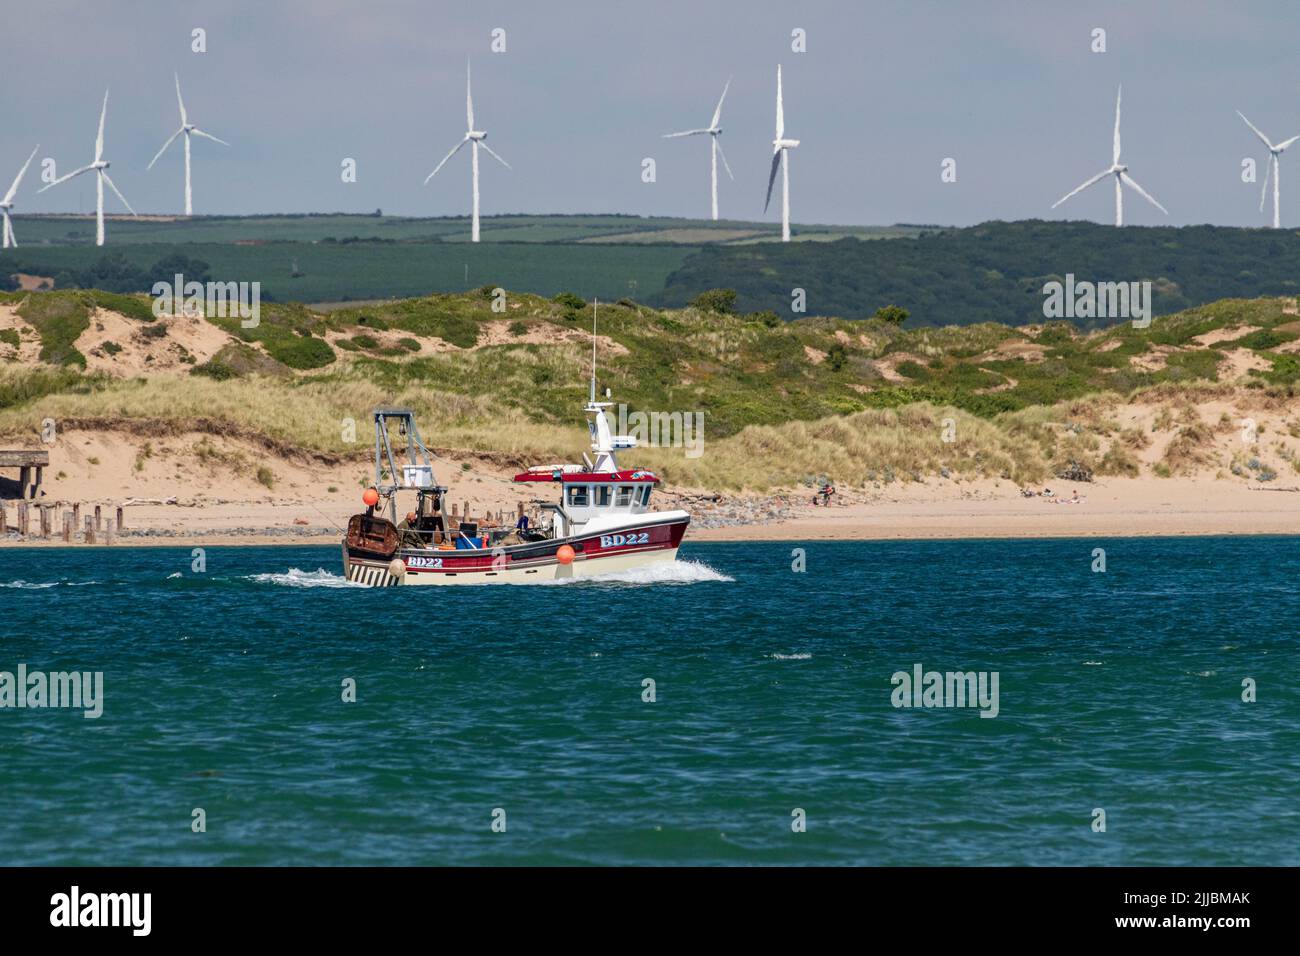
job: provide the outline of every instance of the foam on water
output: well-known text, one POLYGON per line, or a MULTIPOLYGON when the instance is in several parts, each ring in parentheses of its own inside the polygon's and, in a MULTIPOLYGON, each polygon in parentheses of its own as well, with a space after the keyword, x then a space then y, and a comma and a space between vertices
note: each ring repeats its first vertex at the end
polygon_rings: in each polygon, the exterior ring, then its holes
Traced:
POLYGON ((614 584, 637 585, 670 584, 686 584, 706 582, 733 583, 735 579, 716 570, 703 562, 678 560, 630 569, 577 578, 548 580, 537 583, 548 585, 614 584))
POLYGON ((292 568, 286 573, 267 573, 248 575, 245 579, 260 583, 266 583, 280 586, 306 588, 342 588, 365 587, 359 583, 347 581, 344 577, 321 568, 309 573, 297 568, 292 568))
POLYGON ((28 582, 21 579, 6 583, 0 583, 0 588, 27 589, 43 589, 55 587, 61 582, 46 582, 42 583, 28 582))

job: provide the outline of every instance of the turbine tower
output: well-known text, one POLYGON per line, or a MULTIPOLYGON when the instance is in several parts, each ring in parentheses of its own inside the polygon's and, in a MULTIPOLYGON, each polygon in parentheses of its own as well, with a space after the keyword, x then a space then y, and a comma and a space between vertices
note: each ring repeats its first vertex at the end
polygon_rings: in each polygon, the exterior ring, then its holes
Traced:
POLYGON ((1051 208, 1055 208, 1092 185, 1110 176, 1114 177, 1116 212, 1115 226, 1123 226, 1123 199, 1122 186, 1127 185, 1167 215, 1167 210, 1138 184, 1128 173, 1128 166, 1120 164, 1121 145, 1120 128, 1122 89, 1121 84, 1117 98, 1113 144, 1113 154, 1112 165, 1076 188, 1057 201, 1051 208))
POLYGON ((185 216, 192 216, 191 159, 191 135, 203 137, 227 146, 230 144, 198 128, 189 122, 181 94, 178 73, 174 75, 181 122, 180 128, 166 141, 146 168, 151 170, 157 161, 178 136, 184 134, 185 198, 185 216))
POLYGON ((97 195, 96 216, 97 225, 96 234, 96 246, 103 246, 105 237, 104 220, 104 186, 106 182, 112 190, 123 203, 133 216, 138 216, 106 172, 111 164, 103 159, 104 130, 109 90, 105 91, 95 148, 95 158, 93 162, 61 177, 41 188, 38 192, 43 192, 53 186, 67 181, 83 173, 93 170, 96 174, 97 195))
POLYGON ((778 63, 777 78, 776 119, 775 139, 773 141, 774 148, 764 209, 765 214, 770 203, 772 191, 778 168, 781 168, 783 179, 782 206, 782 242, 790 242, 789 211, 789 150, 798 147, 800 140, 785 138, 781 67, 778 63))
POLYGON ((717 190, 718 176, 717 167, 719 155, 721 155, 724 166, 729 177, 734 181, 734 177, 720 145, 719 138, 723 130, 719 125, 722 108, 731 81, 730 77, 725 85, 709 126, 702 129, 695 129, 669 134, 665 134, 663 138, 678 138, 706 134, 710 136, 711 148, 711 202, 712 218, 715 222, 718 218, 718 195, 717 190))
POLYGON ((454 155, 467 143, 471 143, 472 157, 472 218, 471 241, 476 243, 480 241, 479 207, 480 203, 479 180, 479 160, 478 151, 480 147, 507 168, 511 168, 508 163, 486 144, 487 132, 475 129, 470 72, 470 68, 467 60, 467 130, 464 136, 448 153, 424 181, 426 185, 454 155))
POLYGON ((1279 157, 1287 148, 1300 139, 1300 135, 1293 137, 1275 145, 1238 110, 1237 113, 1251 130, 1255 133, 1268 149, 1270 156, 1266 162, 1268 166, 1261 193, 1260 209, 1262 213, 1267 192, 1270 172, 1273 178, 1273 228, 1280 229, 1280 186, 1279 182, 1280 170, 1279 157))
POLYGON ((0 202, 0 212, 3 216, 2 229, 2 248, 18 247, 13 230, 10 214, 14 204, 13 200, 19 186, 39 147, 38 143, 19 172, 9 189, 0 202))

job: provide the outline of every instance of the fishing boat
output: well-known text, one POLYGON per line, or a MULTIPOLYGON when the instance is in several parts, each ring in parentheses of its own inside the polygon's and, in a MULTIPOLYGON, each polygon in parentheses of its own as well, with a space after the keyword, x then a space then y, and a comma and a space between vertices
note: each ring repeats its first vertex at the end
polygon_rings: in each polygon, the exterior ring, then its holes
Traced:
POLYGON ((622 468, 616 453, 637 447, 634 436, 613 435, 606 410, 613 403, 596 400, 594 342, 590 398, 585 406, 592 456, 583 453, 583 464, 554 464, 535 467, 514 476, 514 482, 529 486, 548 482, 558 486, 558 500, 521 501, 510 525, 485 515, 456 514, 446 487, 436 482, 429 451, 422 441, 410 408, 375 409, 375 484, 362 495, 367 510, 350 518, 341 549, 347 580, 368 586, 534 583, 607 574, 675 561, 690 515, 684 510, 654 511, 650 502, 660 480, 651 470, 622 468), (414 496, 412 508, 399 523, 398 495, 414 496), (395 455, 393 433, 406 442, 395 455))

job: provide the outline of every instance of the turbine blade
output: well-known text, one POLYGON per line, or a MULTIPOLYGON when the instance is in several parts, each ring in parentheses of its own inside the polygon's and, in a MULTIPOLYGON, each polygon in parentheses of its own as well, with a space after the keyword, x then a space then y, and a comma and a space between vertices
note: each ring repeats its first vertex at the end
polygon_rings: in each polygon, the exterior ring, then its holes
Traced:
POLYGON ((1148 193, 1130 176, 1124 172, 1119 173, 1120 180, 1137 192, 1144 198, 1167 215, 1168 211, 1152 196, 1148 193))
POLYGON ((471 131, 474 130, 474 116, 472 98, 470 64, 467 58, 467 98, 466 102, 467 110, 467 130, 471 131))
POLYGON ((172 136, 166 141, 147 166, 147 169, 151 169, 153 166, 166 150, 184 130, 183 127, 172 134, 172 136))
POLYGON ((1053 209, 1065 202, 1065 201, 1106 177, 1111 171, 1108 169, 1091 178, 1064 196, 1051 206, 1053 209))
POLYGON ((194 135, 209 139, 223 145, 230 146, 230 144, 204 131, 197 128, 192 129, 193 136, 194 135))
POLYGON ((1283 151, 1300 139, 1300 136, 1295 136, 1276 145, 1274 148, 1279 152, 1283 151))
POLYGON ((1266 161, 1266 175, 1262 185, 1259 211, 1263 213, 1267 192, 1269 178, 1272 172, 1275 157, 1270 153, 1266 161))
POLYGON ((479 145, 490 155, 508 169, 512 169, 508 163, 487 145, 486 141, 479 141, 479 145))
POLYGON ((101 171, 100 174, 117 196, 123 203, 133 216, 138 216, 138 215, 123 195, 118 189, 106 172, 101 171))
POLYGON ((0 202, 7 204, 11 202, 14 197, 19 186, 36 153, 39 149, 38 143, 20 170, 8 191, 0 202))
POLYGON ((1120 127, 1121 117, 1122 83, 1117 94, 1116 112, 1113 141, 1113 164, 1118 164, 1121 152, 1121 140, 1120 127))
POLYGON ((781 160, 781 149, 775 149, 769 175, 769 179, 764 209, 765 214, 769 206, 773 188, 781 160))
POLYGON ((15 248, 17 247, 16 237, 13 230, 10 213, 6 210, 4 213, 4 221, 3 225, 5 234, 8 238, 8 245, 15 248))
POLYGON ((693 129, 691 130, 683 131, 670 134, 664 134, 662 138, 674 138, 704 134, 711 131, 707 129, 693 129))
POLYGON ((727 81, 714 113, 710 124, 710 128, 716 128, 719 123, 724 100, 727 94, 732 77, 729 77, 727 81))
POLYGON ((95 155, 95 161, 98 162, 102 157, 104 141, 104 134, 106 111, 109 93, 107 89, 104 97, 96 142, 95 155))
POLYGON ((178 73, 174 74, 176 90, 182 125, 183 126, 187 125, 187 115, 181 94, 178 73))
POLYGON ((735 182, 734 177, 727 161, 721 145, 720 139, 715 133, 714 142, 717 147, 719 155, 722 159, 724 167, 732 181, 735 182))
POLYGON ((1270 151, 1274 148, 1265 135, 1247 118, 1238 109, 1237 114, 1265 145, 1270 151))
POLYGON ((44 192, 53 186, 64 182, 92 169, 93 165, 87 165, 56 179, 42 187, 38 192, 44 192))
POLYGON ((459 151, 469 140, 467 136, 457 143, 441 161, 429 175, 424 182, 426 185, 458 150, 459 151))
POLYGON ((778 63, 777 80, 776 123, 776 139, 780 139, 784 138, 784 123, 781 66, 778 63))

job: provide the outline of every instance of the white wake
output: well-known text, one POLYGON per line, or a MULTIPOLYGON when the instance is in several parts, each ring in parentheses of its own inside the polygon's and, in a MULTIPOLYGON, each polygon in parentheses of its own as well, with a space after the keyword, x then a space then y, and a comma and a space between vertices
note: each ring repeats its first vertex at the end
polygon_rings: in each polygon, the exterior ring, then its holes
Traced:
POLYGON ((357 582, 351 582, 342 576, 322 569, 310 572, 303 571, 297 568, 292 568, 286 573, 267 573, 250 575, 245 578, 257 582, 289 587, 308 588, 342 588, 365 587, 357 582))
POLYGON ((565 578, 543 581, 537 583, 549 585, 611 584, 643 585, 666 584, 686 584, 708 582, 730 583, 736 580, 701 562, 678 560, 629 569, 575 578, 565 578))

